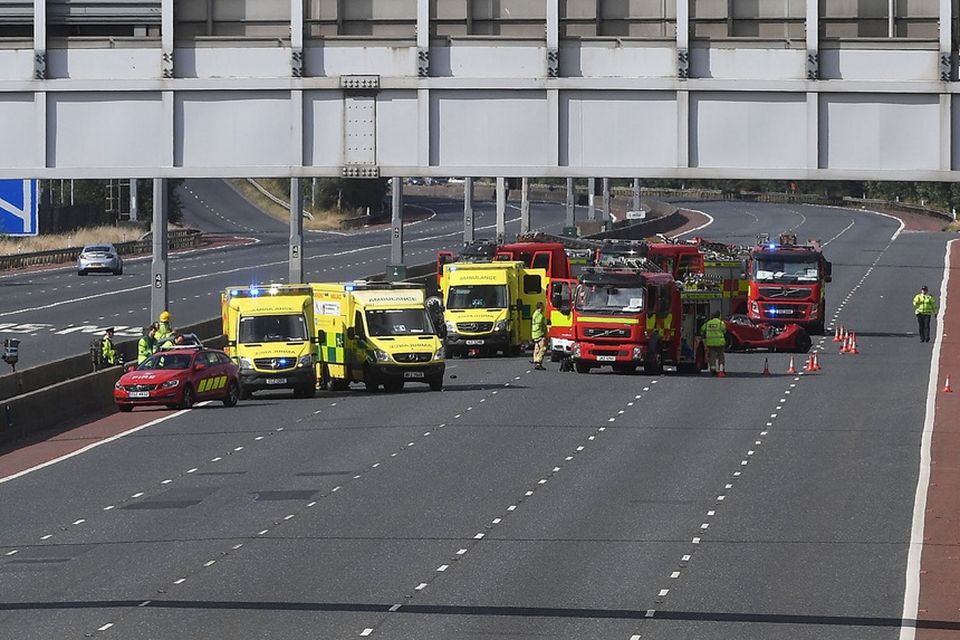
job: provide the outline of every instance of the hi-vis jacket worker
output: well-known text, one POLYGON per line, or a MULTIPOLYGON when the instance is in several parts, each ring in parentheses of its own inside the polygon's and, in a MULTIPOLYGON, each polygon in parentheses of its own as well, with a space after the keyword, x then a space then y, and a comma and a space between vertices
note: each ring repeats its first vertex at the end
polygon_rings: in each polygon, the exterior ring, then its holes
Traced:
POLYGON ((154 337, 157 342, 158 343, 169 337, 171 337, 174 333, 170 325, 170 313, 164 309, 159 315, 159 325, 154 337))
POLYGON ((708 321, 702 327, 701 332, 704 337, 704 342, 707 348, 707 355, 710 371, 720 377, 725 376, 725 358, 724 353, 726 338, 726 328, 719 311, 716 311, 708 321))
POLYGON ((114 332, 114 328, 111 327, 107 329, 101 341, 101 356, 104 363, 108 365, 115 365, 120 364, 118 354, 117 354, 112 341, 114 332))
POLYGON ((533 361, 537 370, 543 370, 545 369, 542 363, 547 349, 547 323, 542 302, 537 302, 536 307, 531 316, 531 336, 534 346, 533 361))
POLYGON ((937 312, 938 305, 935 297, 928 294, 928 288, 924 285, 921 290, 913 299, 913 303, 918 323, 920 338, 921 342, 930 342, 930 324, 931 316, 937 312))
POLYGON ((157 325, 153 324, 145 328, 144 335, 138 340, 138 364, 143 362, 153 354, 157 344, 155 337, 157 325))

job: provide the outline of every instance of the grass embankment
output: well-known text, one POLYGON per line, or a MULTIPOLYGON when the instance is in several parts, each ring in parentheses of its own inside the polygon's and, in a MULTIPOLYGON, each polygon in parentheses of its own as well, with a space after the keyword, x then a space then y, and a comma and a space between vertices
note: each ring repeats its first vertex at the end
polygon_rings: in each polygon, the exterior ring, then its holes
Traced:
POLYGON ((98 243, 116 243, 136 240, 143 235, 144 230, 134 227, 99 226, 86 228, 63 234, 52 234, 21 238, 0 238, 0 255, 12 255, 77 247, 98 243))
MULTIPOLYGON (((247 200, 272 217, 279 220, 289 221, 289 210, 273 201, 258 190, 247 179, 232 179, 231 183, 247 200)), ((349 213, 325 210, 316 211, 306 206, 303 209, 313 217, 304 219, 304 228, 318 230, 338 230, 342 220, 353 216, 349 213)), ((279 184, 281 181, 277 179, 257 179, 258 184, 279 199, 285 201, 289 198, 279 184)))

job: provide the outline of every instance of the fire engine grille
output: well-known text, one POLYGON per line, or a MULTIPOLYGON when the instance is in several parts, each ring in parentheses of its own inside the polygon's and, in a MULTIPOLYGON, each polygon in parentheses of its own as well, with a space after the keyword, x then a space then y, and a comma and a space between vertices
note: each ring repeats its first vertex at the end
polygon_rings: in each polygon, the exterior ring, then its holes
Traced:
POLYGON ((809 297, 811 290, 803 288, 793 288, 787 287, 783 288, 777 287, 760 287, 759 294, 765 298, 784 299, 804 299, 809 297))
POLYGON ((625 355, 627 354, 622 354, 619 350, 613 349, 594 349, 592 352, 594 356, 616 356, 625 355))
POLYGON ((466 322, 464 323, 458 323, 457 326, 458 331, 467 332, 488 332, 492 330, 493 326, 493 322, 466 322))
POLYGON ((297 361, 296 358, 291 357, 289 358, 258 358, 254 359, 254 363, 257 369, 264 370, 270 370, 275 371, 293 369, 296 365, 297 361))
POLYGON ((394 360, 398 362, 404 363, 427 362, 431 361, 432 353, 420 353, 399 353, 394 355, 394 360))
POLYGON ((584 337, 605 338, 628 338, 630 335, 630 330, 625 328, 614 328, 591 327, 584 329, 584 337))
POLYGON ((134 384, 130 385, 124 385, 124 389, 129 392, 132 391, 152 391, 157 388, 157 384, 134 384))

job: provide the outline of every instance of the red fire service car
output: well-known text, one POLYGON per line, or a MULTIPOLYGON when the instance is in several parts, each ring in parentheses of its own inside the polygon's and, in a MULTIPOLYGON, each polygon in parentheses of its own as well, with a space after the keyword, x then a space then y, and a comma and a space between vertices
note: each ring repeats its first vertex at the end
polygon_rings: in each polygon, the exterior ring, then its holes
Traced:
POLYGON ((164 349, 156 353, 138 366, 130 368, 115 385, 114 398, 120 412, 130 412, 135 406, 160 405, 181 409, 190 408, 196 401, 221 400, 227 408, 236 405, 240 396, 239 369, 223 351, 198 347, 164 349))

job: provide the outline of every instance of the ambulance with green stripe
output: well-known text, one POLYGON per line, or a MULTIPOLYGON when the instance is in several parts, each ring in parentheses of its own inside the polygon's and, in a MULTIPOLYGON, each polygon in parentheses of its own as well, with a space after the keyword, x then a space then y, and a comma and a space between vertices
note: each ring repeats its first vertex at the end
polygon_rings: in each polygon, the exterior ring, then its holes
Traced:
POLYGON ((532 341, 531 328, 532 312, 538 302, 546 303, 546 270, 541 268, 528 268, 523 262, 495 260, 487 262, 456 262, 444 264, 441 291, 446 329, 445 346, 448 356, 465 355, 471 352, 517 354, 524 344, 532 341))
POLYGON ((314 326, 312 289, 307 285, 270 284, 227 288, 221 294, 222 326, 226 341, 225 352, 239 365, 242 397, 249 398, 254 391, 269 389, 293 389, 295 396, 313 398, 316 388, 317 339, 314 326))
POLYGON ((425 288, 417 284, 358 281, 342 283, 311 283, 315 320, 314 331, 320 342, 320 379, 330 390, 346 390, 352 382, 363 384, 368 391, 377 391, 381 385, 388 391, 399 391, 409 382, 427 383, 432 391, 442 390, 445 365, 443 346, 426 308, 425 288))

